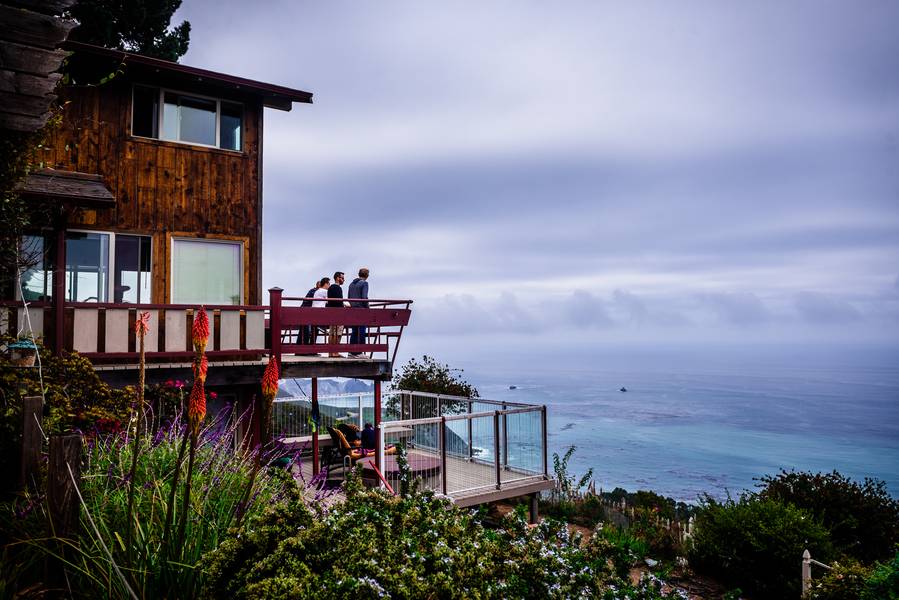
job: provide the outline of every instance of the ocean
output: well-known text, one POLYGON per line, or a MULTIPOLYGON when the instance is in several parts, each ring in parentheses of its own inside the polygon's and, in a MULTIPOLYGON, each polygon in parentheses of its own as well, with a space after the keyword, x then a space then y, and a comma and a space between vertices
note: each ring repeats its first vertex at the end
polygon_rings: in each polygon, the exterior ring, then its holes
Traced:
POLYGON ((837 471, 857 479, 868 477, 884 480, 891 495, 899 497, 899 352, 894 348, 790 348, 721 350, 634 349, 594 355, 551 368, 546 361, 521 357, 510 360, 480 361, 470 356, 453 364, 465 367, 464 377, 477 386, 483 398, 547 404, 550 451, 562 454, 569 446, 577 446, 568 468, 578 475, 592 467, 597 488, 649 489, 681 501, 695 502, 705 492, 718 499, 756 487, 756 478, 786 470, 837 471))

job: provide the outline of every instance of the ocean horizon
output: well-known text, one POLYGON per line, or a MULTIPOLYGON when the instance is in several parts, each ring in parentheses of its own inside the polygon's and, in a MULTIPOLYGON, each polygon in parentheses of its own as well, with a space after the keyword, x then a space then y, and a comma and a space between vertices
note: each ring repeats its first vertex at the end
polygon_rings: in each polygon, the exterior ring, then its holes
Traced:
POLYGON ((706 493, 718 499, 756 488, 757 478, 785 470, 838 471, 859 481, 867 477, 883 480, 891 495, 899 497, 899 356, 894 348, 808 349, 782 348, 765 350, 751 348, 730 352, 717 349, 685 351, 627 349, 617 353, 597 354, 591 366, 538 368, 525 357, 502 364, 472 357, 451 364, 465 368, 463 376, 478 388, 483 398, 544 404, 548 407, 548 450, 561 454, 572 445, 577 447, 568 468, 578 476, 593 468, 596 488, 648 489, 687 502, 695 502, 706 493))

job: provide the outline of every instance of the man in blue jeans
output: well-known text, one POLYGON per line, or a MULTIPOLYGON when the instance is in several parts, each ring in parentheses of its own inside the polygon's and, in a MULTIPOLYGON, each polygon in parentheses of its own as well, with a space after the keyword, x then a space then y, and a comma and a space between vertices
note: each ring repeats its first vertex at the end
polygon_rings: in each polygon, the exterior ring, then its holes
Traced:
MULTIPOLYGON (((369 288, 367 280, 369 276, 369 269, 365 268, 361 268, 358 273, 358 277, 352 281, 348 287, 348 293, 347 298, 352 308, 368 308, 368 302, 358 301, 368 299, 368 290, 369 288)), ((354 326, 351 331, 350 344, 365 344, 367 331, 365 326, 354 326)), ((361 353, 356 352, 349 355, 353 357, 360 357, 361 353)))

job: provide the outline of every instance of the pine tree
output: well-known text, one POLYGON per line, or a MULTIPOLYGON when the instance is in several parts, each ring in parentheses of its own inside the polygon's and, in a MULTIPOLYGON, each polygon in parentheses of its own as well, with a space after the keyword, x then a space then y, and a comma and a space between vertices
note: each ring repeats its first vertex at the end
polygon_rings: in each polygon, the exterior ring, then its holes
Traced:
POLYGON ((71 10, 71 15, 81 23, 70 35, 70 39, 108 48, 122 50, 175 62, 188 51, 190 24, 187 20, 171 29, 170 24, 173 15, 181 5, 182 0, 81 0, 71 10))

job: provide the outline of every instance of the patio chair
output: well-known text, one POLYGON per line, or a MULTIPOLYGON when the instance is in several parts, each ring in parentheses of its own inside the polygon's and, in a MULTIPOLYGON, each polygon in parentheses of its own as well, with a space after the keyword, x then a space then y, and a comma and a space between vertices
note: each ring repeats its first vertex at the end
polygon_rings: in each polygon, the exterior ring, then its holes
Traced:
MULTIPOLYGON (((326 428, 333 442, 333 447, 342 460, 344 468, 351 467, 359 460, 367 456, 373 456, 371 452, 367 453, 359 447, 350 444, 343 432, 333 427, 329 426, 326 428)), ((329 468, 334 457, 333 454, 328 457, 328 463, 325 467, 329 468)))

